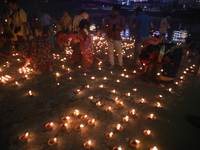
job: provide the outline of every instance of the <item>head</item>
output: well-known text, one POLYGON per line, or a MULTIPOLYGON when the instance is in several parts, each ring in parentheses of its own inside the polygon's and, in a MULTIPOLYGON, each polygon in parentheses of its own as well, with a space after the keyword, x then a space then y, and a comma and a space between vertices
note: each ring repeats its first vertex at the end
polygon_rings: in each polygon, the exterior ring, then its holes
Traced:
POLYGON ((142 8, 141 7, 137 7, 135 10, 135 13, 138 14, 141 12, 142 12, 142 8))
POLYGON ((65 10, 63 13, 63 16, 68 16, 68 14, 65 10))
POLYGON ((15 11, 18 10, 19 7, 18 4, 17 0, 7 0, 7 3, 10 8, 15 11))
POLYGON ((79 24, 79 28, 82 29, 90 27, 89 26, 89 21, 86 19, 82 19, 79 24))
POLYGON ((167 13, 165 17, 168 19, 172 18, 171 17, 171 14, 169 13, 167 13))
POLYGON ((154 55, 158 55, 157 54, 159 50, 160 45, 159 44, 157 45, 150 45, 152 44, 148 45, 145 49, 146 52, 150 57, 154 55))
POLYGON ((82 14, 86 12, 85 8, 84 10, 83 8, 80 12, 80 14, 82 14))
POLYGON ((120 10, 120 5, 117 5, 117 4, 113 6, 112 11, 112 15, 118 15, 120 10))
POLYGON ((43 15, 43 10, 40 10, 38 11, 39 15, 43 15))

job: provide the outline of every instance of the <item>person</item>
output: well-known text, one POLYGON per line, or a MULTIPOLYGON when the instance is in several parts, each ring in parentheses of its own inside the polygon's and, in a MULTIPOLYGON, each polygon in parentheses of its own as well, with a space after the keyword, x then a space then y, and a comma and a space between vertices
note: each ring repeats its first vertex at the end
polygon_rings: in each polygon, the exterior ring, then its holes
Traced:
POLYGON ((73 32, 78 32, 79 26, 80 21, 83 19, 84 19, 80 12, 78 13, 76 13, 78 14, 74 16, 73 23, 73 32))
POLYGON ((80 22, 79 26, 80 30, 78 31, 78 35, 80 42, 80 47, 82 55, 83 64, 83 68, 84 72, 90 72, 90 69, 89 69, 92 63, 94 58, 93 57, 93 50, 94 52, 93 41, 92 36, 90 35, 88 30, 89 26, 89 24, 88 20, 84 19, 83 18, 80 22))
POLYGON ((193 60, 191 61, 195 63, 196 64, 197 62, 197 68, 198 66, 197 74, 195 75, 200 76, 200 48, 199 50, 200 45, 200 41, 199 37, 192 36, 188 36, 185 41, 186 49, 185 47, 186 55, 187 57, 193 60))
POLYGON ((105 17, 103 21, 103 23, 102 32, 106 32, 106 36, 108 44, 108 52, 110 64, 110 68, 111 70, 114 66, 114 48, 116 49, 118 56, 118 58, 119 66, 124 69, 125 68, 123 65, 122 44, 121 46, 121 43, 122 39, 120 33, 121 31, 125 30, 125 20, 123 16, 119 14, 120 9, 120 5, 114 5, 112 9, 112 10, 111 14, 105 17))
POLYGON ((3 21, 4 32, 10 32, 11 30, 12 17, 12 13, 11 9, 7 8, 9 7, 4 7, 3 9, 4 17, 3 15, 4 23, 3 21))
POLYGON ((17 52, 26 59, 26 62, 24 66, 25 67, 31 62, 33 63, 34 73, 35 74, 40 74, 44 73, 49 70, 50 71, 52 71, 53 62, 52 62, 50 54, 51 48, 52 48, 49 41, 50 35, 51 34, 49 28, 49 26, 44 26, 42 32, 42 37, 37 37, 28 42, 20 44, 18 50, 17 48, 17 52))
POLYGON ((16 44, 15 42, 16 47, 21 43, 28 41, 29 33, 27 20, 27 16, 25 11, 21 8, 19 6, 17 1, 15 0, 7 0, 7 3, 10 8, 14 11, 13 20, 13 28, 12 30, 14 34, 17 38, 16 44))
POLYGON ((11 40, 13 36, 13 34, 11 33, 4 33, 0 35, 0 56, 7 58, 10 58, 11 56, 10 50, 11 40))
POLYGON ((72 29, 72 20, 68 13, 65 11, 64 10, 63 15, 61 21, 62 29, 65 30, 71 31, 72 29))
POLYGON ((171 14, 170 13, 166 14, 166 16, 161 20, 160 24, 159 35, 160 33, 159 38, 163 41, 161 42, 166 42, 166 37, 167 29, 171 27, 170 26, 168 22, 168 21, 171 17, 171 14))
POLYGON ((62 31, 62 26, 60 20, 57 18, 55 21, 55 25, 56 33, 60 31, 62 31))
POLYGON ((138 59, 139 52, 144 41, 146 39, 149 37, 150 37, 150 29, 154 28, 153 27, 153 24, 151 19, 150 16, 149 16, 143 12, 141 7, 137 7, 135 10, 135 17, 132 24, 132 28, 135 29, 136 29, 136 36, 135 45, 134 56, 133 60, 135 65, 137 63, 137 59, 138 59))
POLYGON ((47 25, 50 25, 51 24, 51 20, 52 20, 50 16, 46 13, 45 13, 41 10, 39 10, 39 18, 38 22, 39 20, 39 25, 43 26, 43 27, 47 25))
POLYGON ((145 49, 146 54, 148 54, 150 59, 154 60, 153 63, 159 67, 163 69, 163 70, 162 74, 159 79, 162 86, 164 86, 172 82, 173 82, 174 78, 175 78, 181 63, 183 53, 183 49, 179 46, 175 44, 171 43, 160 43, 162 44, 155 45, 149 44, 145 49))

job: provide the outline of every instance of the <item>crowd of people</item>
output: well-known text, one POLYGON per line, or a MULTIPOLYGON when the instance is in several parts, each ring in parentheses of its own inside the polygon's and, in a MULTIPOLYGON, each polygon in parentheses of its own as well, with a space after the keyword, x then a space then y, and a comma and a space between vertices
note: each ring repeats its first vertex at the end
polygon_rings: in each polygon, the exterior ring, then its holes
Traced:
MULTIPOLYGON (((73 53, 71 57, 73 63, 81 62, 83 67, 83 72, 91 72, 90 67, 92 64, 94 58, 93 54, 94 48, 92 37, 89 30, 89 15, 86 10, 82 10, 72 18, 67 11, 64 11, 61 19, 56 19, 55 26, 53 26, 52 18, 46 13, 41 10, 38 11, 39 17, 33 15, 31 23, 28 19, 27 14, 18 4, 17 0, 7 0, 8 7, 4 8, 4 32, 0 37, 0 50, 1 48, 0 56, 9 58, 8 50, 5 53, 6 45, 14 45, 18 53, 26 59, 25 67, 32 63, 35 74, 41 74, 47 71, 47 70, 52 71, 53 62, 50 55, 52 48, 54 48, 55 42, 59 47, 64 47, 67 45, 72 45, 73 53)), ((165 36, 168 28, 170 28, 169 21, 171 14, 168 13, 160 22, 160 35, 150 35, 150 30, 153 29, 153 23, 150 16, 143 12, 141 7, 137 7, 134 16, 132 24, 132 28, 136 30, 134 54, 133 65, 137 66, 139 61, 143 67, 143 71, 142 75, 149 76, 156 79, 157 66, 163 69, 163 71, 159 81, 165 84, 173 81, 179 68, 183 54, 183 48, 175 44, 169 43, 165 36)), ((110 65, 109 69, 113 69, 115 65, 114 50, 117 52, 118 64, 120 67, 124 69, 122 49, 122 39, 120 32, 125 30, 126 26, 125 18, 120 13, 120 5, 114 5, 109 15, 103 18, 102 29, 97 32, 98 37, 102 35, 102 31, 106 33, 106 39, 108 43, 108 54, 110 65)), ((185 44, 191 45, 192 41, 185 44)), ((200 70, 198 74, 200 76, 200 70)))

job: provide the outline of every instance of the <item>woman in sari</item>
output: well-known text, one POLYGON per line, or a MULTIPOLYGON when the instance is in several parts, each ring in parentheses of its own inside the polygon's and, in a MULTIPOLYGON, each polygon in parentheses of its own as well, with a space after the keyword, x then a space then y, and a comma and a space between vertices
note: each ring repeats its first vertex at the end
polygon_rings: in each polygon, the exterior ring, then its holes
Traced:
POLYGON ((94 52, 93 41, 92 36, 90 35, 88 30, 89 26, 89 24, 88 20, 84 19, 82 19, 79 25, 80 30, 79 28, 78 34, 80 41, 80 47, 82 55, 83 64, 83 68, 84 72, 90 72, 90 69, 89 69, 93 61, 93 50, 94 52))
POLYGON ((52 71, 52 67, 53 63, 50 57, 50 51, 52 47, 51 46, 49 41, 50 35, 50 30, 48 26, 45 26, 44 28, 43 26, 42 37, 37 37, 30 41, 19 45, 18 52, 26 59, 26 63, 24 67, 26 67, 30 61, 31 62, 33 63, 34 73, 35 74, 41 74, 46 72, 47 70, 52 71))

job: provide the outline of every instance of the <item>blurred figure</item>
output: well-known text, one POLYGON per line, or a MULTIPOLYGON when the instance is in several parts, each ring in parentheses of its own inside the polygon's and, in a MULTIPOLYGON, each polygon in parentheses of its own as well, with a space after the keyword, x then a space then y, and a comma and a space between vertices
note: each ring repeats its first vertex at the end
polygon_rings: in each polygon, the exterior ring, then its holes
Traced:
POLYGON ((78 32, 78 36, 80 40, 80 47, 82 55, 83 64, 83 68, 84 72, 90 72, 90 69, 89 69, 93 61, 93 50, 94 52, 93 41, 92 36, 90 35, 88 30, 89 28, 89 24, 88 20, 84 19, 82 19, 79 25, 80 30, 78 32))
POLYGON ((21 8, 19 6, 17 1, 15 0, 7 0, 7 3, 10 8, 14 11, 13 20, 13 29, 12 29, 14 34, 17 36, 17 39, 16 46, 18 46, 20 42, 21 43, 28 41, 29 35, 28 25, 27 22, 27 15, 25 11, 21 8))
POLYGON ((43 26, 43 27, 47 25, 50 25, 51 24, 51 20, 52 20, 50 16, 46 13, 45 13, 41 10, 39 10, 39 25, 43 26))
POLYGON ((55 22, 56 33, 57 32, 58 32, 62 30, 62 27, 59 19, 57 18, 55 22))
POLYGON ((139 52, 144 41, 146 39, 149 37, 150 37, 150 29, 153 28, 153 24, 151 19, 148 15, 143 12, 142 13, 142 9, 141 7, 137 7, 135 11, 135 17, 132 24, 132 28, 136 28, 136 39, 135 43, 134 58, 134 64, 138 63, 137 62, 139 52))
POLYGON ((162 42, 166 42, 166 37, 167 29, 171 27, 170 26, 168 22, 168 21, 171 17, 171 14, 169 13, 161 20, 160 25, 159 34, 160 32, 159 38, 160 38, 162 42))
POLYGON ((62 29, 65 30, 71 31, 72 29, 72 20, 68 13, 65 11, 64 10, 63 15, 61 21, 62 29))
POLYGON ((110 64, 110 68, 111 70, 114 66, 114 49, 116 49, 118 55, 118 59, 119 65, 121 68, 126 68, 123 65, 123 57, 122 52, 121 37, 120 32, 124 30, 125 30, 125 21, 124 17, 119 14, 120 8, 120 6, 118 5, 114 5, 112 9, 112 13, 110 15, 105 17, 103 23, 102 31, 105 31, 107 33, 108 51, 109 58, 110 64))
POLYGON ((11 29, 14 27, 11 27, 12 21, 13 21, 12 16, 13 12, 11 11, 12 10, 7 7, 4 7, 3 9, 3 13, 4 13, 3 17, 4 21, 3 19, 3 24, 4 32, 11 32, 11 29))
POLYGON ((73 23, 73 32, 78 32, 79 26, 80 21, 85 18, 81 15, 80 11, 79 13, 76 14, 78 15, 74 16, 73 23))

